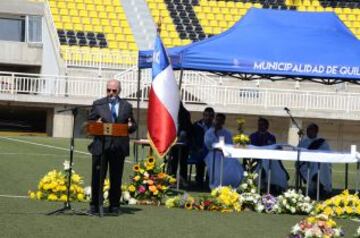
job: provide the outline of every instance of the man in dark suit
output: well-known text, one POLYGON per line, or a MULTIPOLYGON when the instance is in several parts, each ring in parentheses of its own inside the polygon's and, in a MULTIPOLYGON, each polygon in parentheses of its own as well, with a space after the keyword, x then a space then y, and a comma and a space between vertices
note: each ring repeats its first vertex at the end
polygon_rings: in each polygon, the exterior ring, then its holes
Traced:
MULTIPOLYGON (((95 213, 99 212, 99 203, 102 204, 102 197, 100 203, 99 202, 99 191, 102 191, 103 181, 106 175, 108 164, 109 164, 110 185, 109 198, 109 212, 118 215, 119 213, 121 190, 121 184, 125 157, 129 155, 129 136, 115 137, 107 136, 103 137, 95 136, 92 143, 89 146, 89 150, 92 155, 92 180, 91 184, 92 190, 92 198, 90 204, 90 212, 95 213), (102 180, 100 183, 100 172, 102 180)), ((136 123, 133 117, 132 107, 130 103, 125 100, 120 98, 119 94, 121 90, 121 86, 119 80, 109 80, 107 83, 107 96, 98 100, 94 101, 88 120, 92 121, 96 121, 100 123, 127 123, 129 133, 133 133, 137 128, 136 123)))

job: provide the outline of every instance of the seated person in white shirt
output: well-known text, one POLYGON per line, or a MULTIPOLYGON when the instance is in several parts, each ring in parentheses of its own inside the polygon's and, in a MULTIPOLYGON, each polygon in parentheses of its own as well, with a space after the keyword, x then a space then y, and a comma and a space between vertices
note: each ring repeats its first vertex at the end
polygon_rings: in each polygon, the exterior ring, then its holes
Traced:
MULTIPOLYGON (((325 195, 332 192, 332 178, 331 163, 301 162, 300 163, 300 174, 302 179, 307 183, 307 172, 309 167, 309 194, 313 196, 316 194, 317 185, 318 167, 320 168, 320 194, 325 195)), ((330 147, 326 140, 318 137, 319 127, 315 123, 311 123, 313 124, 308 125, 306 133, 307 135, 300 141, 299 147, 305 148, 309 150, 330 151, 330 147)))

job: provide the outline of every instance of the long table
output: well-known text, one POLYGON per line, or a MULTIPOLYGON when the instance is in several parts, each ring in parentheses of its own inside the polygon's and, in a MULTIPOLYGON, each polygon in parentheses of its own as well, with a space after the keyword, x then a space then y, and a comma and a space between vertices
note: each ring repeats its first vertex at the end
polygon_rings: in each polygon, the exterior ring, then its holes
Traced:
MULTIPOLYGON (((327 151, 315 151, 283 144, 278 144, 267 146, 247 146, 247 148, 238 148, 233 145, 228 145, 221 142, 213 144, 214 150, 220 151, 224 154, 224 158, 222 156, 220 175, 221 185, 223 180, 223 159, 226 157, 239 159, 248 158, 264 160, 276 160, 300 162, 332 163, 342 163, 346 164, 351 163, 357 163, 356 191, 358 191, 360 175, 360 153, 356 151, 356 146, 352 144, 350 153, 342 153, 327 151), (286 150, 282 150, 282 148, 287 148, 286 150)), ((271 165, 268 178, 268 191, 270 193, 271 165)), ((319 200, 319 188, 320 180, 319 182, 320 175, 318 175, 317 188, 317 197, 319 200)), ((306 191, 306 196, 308 193, 308 185, 306 191)), ((319 166, 318 167, 318 174, 320 173, 319 166)))

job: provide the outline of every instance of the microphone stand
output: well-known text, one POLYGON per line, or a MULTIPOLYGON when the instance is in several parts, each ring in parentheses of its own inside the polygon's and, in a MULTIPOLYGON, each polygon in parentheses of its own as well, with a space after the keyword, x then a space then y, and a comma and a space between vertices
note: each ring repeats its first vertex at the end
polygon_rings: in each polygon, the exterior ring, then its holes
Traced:
POLYGON ((67 198, 65 202, 63 207, 57 210, 48 213, 47 215, 62 214, 66 213, 66 211, 70 211, 74 214, 81 215, 87 215, 91 216, 92 214, 83 211, 79 211, 75 210, 71 207, 70 196, 71 181, 72 173, 74 147, 75 127, 76 117, 78 113, 79 107, 75 107, 73 108, 56 111, 59 113, 70 111, 72 112, 73 117, 73 121, 72 136, 70 142, 70 163, 68 171, 67 169, 68 178, 67 185, 66 183, 67 198))
MULTIPOLYGON (((296 191, 298 191, 300 186, 300 156, 301 152, 300 148, 297 148, 297 159, 295 169, 296 167, 295 183, 295 187, 296 191)), ((298 145, 299 145, 302 139, 303 135, 303 133, 300 127, 292 115, 289 109, 285 107, 284 110, 286 111, 290 118, 292 122, 296 127, 298 130, 298 145)))

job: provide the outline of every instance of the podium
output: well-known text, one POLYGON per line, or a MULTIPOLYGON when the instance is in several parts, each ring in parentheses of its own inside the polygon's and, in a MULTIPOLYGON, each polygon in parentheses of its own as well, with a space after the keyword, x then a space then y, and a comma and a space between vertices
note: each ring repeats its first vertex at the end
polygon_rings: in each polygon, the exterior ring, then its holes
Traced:
POLYGON ((112 136, 117 137, 128 136, 129 134, 128 130, 128 126, 127 124, 113 123, 107 123, 93 122, 89 122, 87 125, 87 130, 86 130, 89 135, 96 136, 112 136))
POLYGON ((88 134, 89 135, 94 136, 101 137, 102 148, 101 151, 100 163, 99 184, 98 199, 99 205, 98 203, 99 211, 99 216, 102 217, 104 213, 103 204, 103 179, 104 181, 103 169, 105 165, 104 152, 105 141, 104 140, 105 137, 125 137, 129 135, 128 128, 128 124, 114 123, 105 123, 90 121, 86 126, 86 130, 88 134))

